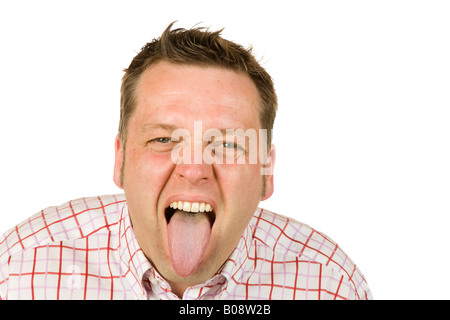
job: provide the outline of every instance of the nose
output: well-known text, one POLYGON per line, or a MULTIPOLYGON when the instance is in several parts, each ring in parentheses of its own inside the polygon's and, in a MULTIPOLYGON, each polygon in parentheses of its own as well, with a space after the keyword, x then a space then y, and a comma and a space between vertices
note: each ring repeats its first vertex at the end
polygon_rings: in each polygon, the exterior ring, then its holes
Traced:
POLYGON ((181 179, 188 181, 191 185, 196 185, 208 182, 210 181, 213 174, 212 169, 212 165, 203 163, 199 164, 189 164, 181 163, 176 165, 175 174, 181 179))
POLYGON ((214 176, 212 164, 204 161, 203 156, 204 147, 207 145, 203 140, 193 138, 193 140, 189 139, 186 139, 185 143, 179 144, 172 156, 172 160, 175 164, 174 172, 178 178, 188 181, 192 186, 210 181, 214 176))

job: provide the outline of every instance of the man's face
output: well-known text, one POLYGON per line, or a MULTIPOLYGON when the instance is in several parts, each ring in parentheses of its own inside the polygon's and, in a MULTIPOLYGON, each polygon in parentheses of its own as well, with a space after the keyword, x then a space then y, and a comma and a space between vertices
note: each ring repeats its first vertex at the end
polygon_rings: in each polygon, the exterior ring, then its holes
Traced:
MULTIPOLYGON (((116 158, 114 179, 116 184, 124 189, 134 232, 144 253, 162 275, 169 281, 191 285, 200 283, 208 279, 218 271, 234 249, 260 201, 269 198, 273 191, 273 177, 261 175, 261 163, 248 161, 244 163, 215 163, 194 161, 194 152, 192 152, 192 161, 176 162, 173 158, 173 147, 180 142, 170 140, 175 130, 181 129, 190 134, 191 140, 185 139, 183 143, 189 142, 193 149, 205 150, 215 139, 202 139, 207 129, 218 129, 225 133, 225 129, 252 129, 259 133, 260 125, 258 111, 259 95, 256 87, 248 75, 224 69, 173 64, 166 62, 158 62, 142 74, 136 91, 137 102, 136 109, 128 124, 126 147, 122 146, 120 141, 116 138, 116 158), (178 228, 170 231, 167 214, 171 203, 178 202, 211 204, 213 212, 180 216, 182 223, 177 226, 189 225, 193 221, 207 221, 201 217, 206 215, 210 218, 208 228, 210 233, 195 269, 183 275, 174 265, 179 264, 169 246, 169 232, 176 233, 173 237, 179 242, 185 236, 188 248, 196 247, 196 237, 178 228), (120 174, 123 165, 123 184, 120 186, 120 174), (200 122, 202 131, 199 137, 198 126, 200 122)), ((248 150, 241 156, 248 157, 248 150)), ((223 143, 228 138, 224 134, 223 143)), ((178 243, 179 248, 184 248, 178 243)))

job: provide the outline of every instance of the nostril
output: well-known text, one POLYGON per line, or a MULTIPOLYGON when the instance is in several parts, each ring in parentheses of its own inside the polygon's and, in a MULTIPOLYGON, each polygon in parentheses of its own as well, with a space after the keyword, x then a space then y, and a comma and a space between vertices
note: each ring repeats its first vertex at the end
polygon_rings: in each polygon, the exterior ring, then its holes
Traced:
POLYGON ((187 181, 191 183, 191 184, 202 183, 209 181, 213 177, 212 166, 204 164, 188 164, 182 163, 184 164, 178 164, 175 169, 175 172, 179 178, 187 181))

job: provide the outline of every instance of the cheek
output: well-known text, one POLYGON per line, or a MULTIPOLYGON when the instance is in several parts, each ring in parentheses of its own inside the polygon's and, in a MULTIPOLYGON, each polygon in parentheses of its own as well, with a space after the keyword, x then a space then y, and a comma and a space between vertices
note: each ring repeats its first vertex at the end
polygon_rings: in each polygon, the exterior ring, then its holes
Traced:
POLYGON ((261 195, 263 187, 263 180, 260 174, 260 165, 254 165, 242 164, 228 165, 224 164, 217 167, 216 171, 218 180, 223 192, 225 200, 228 206, 243 208, 250 210, 256 207, 261 199, 261 195))
MULTIPOLYGON (((172 171, 172 164, 169 157, 161 155, 156 155, 149 152, 141 152, 134 150, 130 150, 126 155, 125 159, 124 174, 124 188, 131 218, 134 224, 133 227, 139 238, 143 241, 140 245, 144 248, 153 247, 160 243, 161 231, 159 219, 157 212, 158 201, 162 190, 168 179, 172 171)), ((147 249, 146 252, 151 252, 147 249)))
POLYGON ((137 187, 141 190, 145 190, 152 189, 159 190, 163 187, 171 173, 174 165, 171 160, 170 154, 156 154, 148 149, 140 152, 135 150, 127 150, 124 169, 124 187, 136 188, 137 187))
POLYGON ((253 168, 249 165, 223 165, 217 169, 217 177, 223 196, 224 206, 222 211, 223 215, 218 226, 217 233, 221 235, 222 243, 226 247, 237 242, 254 214, 261 199, 260 194, 262 190, 262 179, 257 168, 253 168))

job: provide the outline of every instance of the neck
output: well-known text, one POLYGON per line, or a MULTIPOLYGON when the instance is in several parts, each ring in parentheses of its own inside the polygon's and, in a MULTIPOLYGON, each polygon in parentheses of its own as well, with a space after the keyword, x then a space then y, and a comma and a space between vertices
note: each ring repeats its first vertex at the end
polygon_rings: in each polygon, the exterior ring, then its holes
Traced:
POLYGON ((184 293, 188 287, 192 286, 191 285, 186 283, 182 283, 169 281, 167 282, 170 284, 172 292, 173 293, 181 299, 183 298, 184 293))

